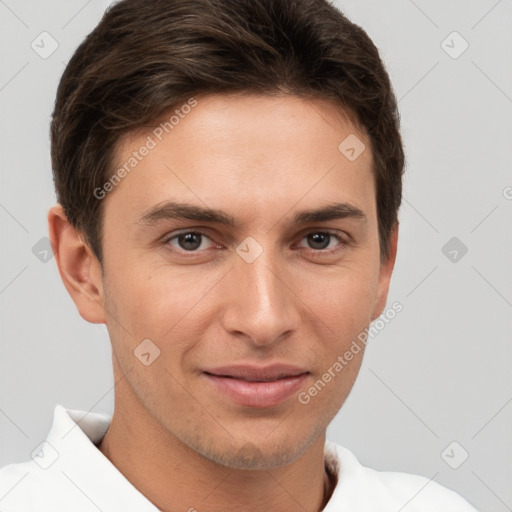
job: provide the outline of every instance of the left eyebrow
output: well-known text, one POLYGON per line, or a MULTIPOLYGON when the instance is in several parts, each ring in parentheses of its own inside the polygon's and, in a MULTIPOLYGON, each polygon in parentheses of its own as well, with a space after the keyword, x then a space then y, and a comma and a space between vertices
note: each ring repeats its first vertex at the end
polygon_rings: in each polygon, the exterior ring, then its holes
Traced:
POLYGON ((293 223, 300 224, 314 222, 321 222, 336 219, 351 218, 358 219, 366 223, 368 219, 363 211, 359 208, 349 203, 337 203, 317 209, 307 210, 296 213, 293 219, 293 223))
MULTIPOLYGON (((173 219, 182 219, 203 222, 224 224, 232 227, 236 226, 236 220, 232 215, 222 210, 209 208, 196 205, 171 201, 166 201, 157 205, 146 212, 135 222, 139 224, 153 225, 162 220, 173 219)), ((344 202, 329 205, 315 209, 304 210, 296 213, 292 219, 292 223, 297 224, 302 224, 348 218, 358 219, 367 223, 367 217, 361 209, 349 203, 344 202)))

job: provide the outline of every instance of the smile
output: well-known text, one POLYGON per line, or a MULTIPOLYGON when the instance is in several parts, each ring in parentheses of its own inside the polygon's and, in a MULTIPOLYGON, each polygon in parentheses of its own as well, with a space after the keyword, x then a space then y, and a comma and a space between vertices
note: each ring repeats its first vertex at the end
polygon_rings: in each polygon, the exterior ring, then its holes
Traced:
POLYGON ((262 368, 250 366, 225 367, 207 370, 202 373, 213 388, 215 393, 221 395, 237 405, 256 408, 263 408, 276 406, 298 393, 310 373, 302 368, 281 365, 275 365, 262 368))

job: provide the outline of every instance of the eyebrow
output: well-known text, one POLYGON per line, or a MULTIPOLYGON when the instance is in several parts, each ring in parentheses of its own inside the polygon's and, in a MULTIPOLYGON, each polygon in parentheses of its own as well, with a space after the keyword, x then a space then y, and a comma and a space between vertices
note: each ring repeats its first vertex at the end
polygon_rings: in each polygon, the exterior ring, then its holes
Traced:
MULTIPOLYGON (((153 207, 143 214, 136 222, 137 224, 154 225, 160 221, 173 219, 180 220, 188 220, 211 223, 216 223, 233 227, 237 224, 235 218, 230 214, 222 210, 205 207, 184 203, 170 201, 166 201, 153 207)), ((296 213, 292 219, 292 223, 299 224, 349 218, 357 219, 367 222, 367 218, 364 212, 359 208, 349 203, 344 202, 327 205, 316 209, 304 210, 296 213)))

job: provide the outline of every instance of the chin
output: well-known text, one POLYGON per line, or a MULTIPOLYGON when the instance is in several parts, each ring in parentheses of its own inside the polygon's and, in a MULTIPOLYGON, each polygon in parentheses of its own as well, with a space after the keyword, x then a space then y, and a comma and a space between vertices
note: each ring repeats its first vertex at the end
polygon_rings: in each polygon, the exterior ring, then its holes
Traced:
POLYGON ((187 445, 198 454, 215 463, 232 469, 243 470, 271 470, 291 464, 297 459, 317 440, 319 435, 315 432, 297 437, 297 431, 294 431, 294 437, 290 435, 290 424, 287 430, 283 429, 283 433, 278 440, 276 435, 270 437, 266 434, 250 440, 246 436, 242 439, 237 440, 236 436, 230 436, 221 440, 217 439, 208 440, 203 437, 183 440, 187 445))

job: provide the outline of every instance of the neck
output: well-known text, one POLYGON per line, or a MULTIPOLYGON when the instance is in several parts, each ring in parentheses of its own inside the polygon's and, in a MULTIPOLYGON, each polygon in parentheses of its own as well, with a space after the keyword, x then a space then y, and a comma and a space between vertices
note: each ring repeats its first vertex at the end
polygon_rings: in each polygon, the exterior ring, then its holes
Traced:
POLYGON ((163 512, 187 511, 192 512, 224 512, 228 510, 237 510, 295 512, 299 510, 318 512, 322 510, 329 499, 336 484, 335 476, 327 473, 324 458, 325 432, 293 464, 270 470, 239 470, 220 465, 202 456, 183 443, 154 419, 133 393, 126 379, 122 379, 116 387, 116 405, 110 426, 98 448, 128 480, 138 490, 163 512))

